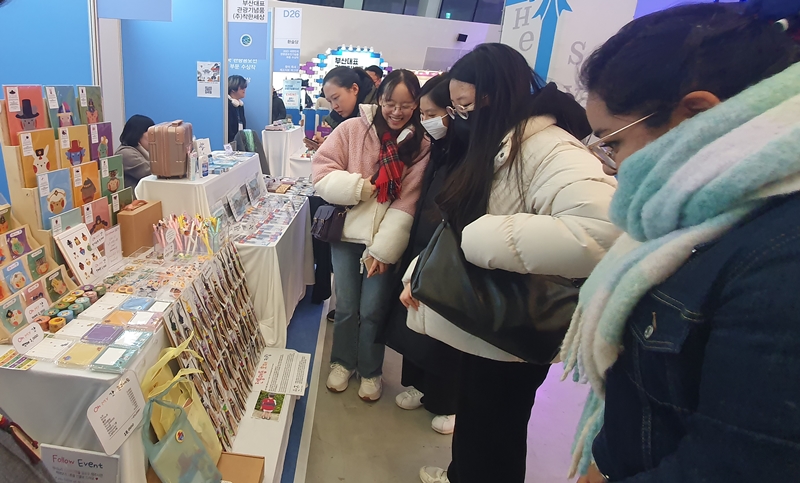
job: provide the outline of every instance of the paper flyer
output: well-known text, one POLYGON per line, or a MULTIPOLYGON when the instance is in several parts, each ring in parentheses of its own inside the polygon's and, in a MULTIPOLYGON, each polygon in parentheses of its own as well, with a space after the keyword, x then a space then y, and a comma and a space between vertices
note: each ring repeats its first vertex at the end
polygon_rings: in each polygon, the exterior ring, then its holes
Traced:
POLYGON ((220 62, 205 62, 197 61, 197 97, 206 98, 220 98, 220 70, 221 72, 220 62))
POLYGON ((291 350, 270 348, 266 350, 257 369, 254 381, 254 389, 278 395, 304 396, 306 388, 311 355, 291 350))

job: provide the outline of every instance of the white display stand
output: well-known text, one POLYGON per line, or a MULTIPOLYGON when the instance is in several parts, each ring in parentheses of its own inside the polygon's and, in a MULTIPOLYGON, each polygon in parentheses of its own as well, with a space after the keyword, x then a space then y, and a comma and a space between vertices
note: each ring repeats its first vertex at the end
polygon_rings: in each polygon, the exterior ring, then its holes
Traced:
POLYGON ((290 156, 299 150, 304 147, 304 129, 298 125, 288 131, 262 131, 262 141, 268 160, 271 176, 277 178, 288 176, 293 176, 289 173, 289 168, 290 156))
POLYGON ((306 177, 310 179, 312 175, 312 158, 308 157, 302 157, 302 155, 306 153, 307 149, 304 147, 299 150, 290 156, 286 174, 284 176, 296 178, 306 177))
POLYGON ((305 295, 306 286, 315 284, 312 238, 310 234, 311 218, 308 199, 304 204, 276 244, 270 247, 242 244, 236 243, 246 273, 247 283, 258 320, 267 345, 271 347, 286 348, 287 328, 297 304, 305 295))
POLYGON ((223 199, 231 190, 240 186, 254 175, 258 175, 260 182, 264 183, 258 155, 253 155, 250 159, 238 164, 229 171, 219 175, 212 174, 206 177, 193 181, 186 179, 160 179, 153 175, 143 178, 136 187, 135 192, 137 198, 149 201, 161 201, 164 215, 186 213, 190 216, 197 214, 204 216, 212 216, 211 209, 218 201, 223 199))
MULTIPOLYGON (((103 452, 102 447, 86 416, 87 408, 118 379, 120 375, 94 372, 87 370, 58 367, 54 363, 40 361, 28 371, 0 370, 0 407, 34 439, 44 443, 92 451, 103 452)), ((140 426, 123 444, 116 454, 120 456, 120 483, 140 483, 145 481, 145 456, 140 426)), ((167 337, 162 327, 154 336, 141 353, 137 355, 131 367, 141 380, 147 370, 157 361, 161 350, 169 345, 167 337)), ((0 344, 0 354, 4 354, 12 346, 0 344)))

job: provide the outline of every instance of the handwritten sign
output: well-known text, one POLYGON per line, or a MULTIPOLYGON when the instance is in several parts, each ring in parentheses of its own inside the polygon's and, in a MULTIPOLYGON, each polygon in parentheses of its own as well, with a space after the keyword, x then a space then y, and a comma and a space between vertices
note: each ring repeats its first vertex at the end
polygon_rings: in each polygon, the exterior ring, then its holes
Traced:
POLYGON ((44 332, 38 324, 29 324, 12 335, 12 343, 16 351, 20 354, 24 354, 27 352, 44 339, 44 332))
POLYGON ((91 425, 98 437, 106 454, 114 454, 124 442, 131 435, 142 420, 145 401, 136 374, 132 371, 126 371, 118 381, 88 407, 87 416, 91 425))
POLYGON ((109 456, 96 452, 51 445, 44 443, 40 445, 42 463, 57 483, 84 483, 88 481, 96 483, 117 483, 119 478, 119 456, 109 456))

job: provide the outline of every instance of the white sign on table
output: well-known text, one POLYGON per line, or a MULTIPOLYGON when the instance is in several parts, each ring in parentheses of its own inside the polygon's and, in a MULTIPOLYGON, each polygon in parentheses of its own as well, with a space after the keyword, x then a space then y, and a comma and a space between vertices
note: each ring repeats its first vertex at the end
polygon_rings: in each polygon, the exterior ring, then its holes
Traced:
POLYGON ((254 387, 262 391, 278 394, 301 396, 305 394, 311 355, 292 350, 267 348, 263 356, 262 361, 257 370, 254 381, 254 387))
POLYGON ((91 425, 98 437, 106 454, 114 454, 139 424, 142 420, 145 401, 136 374, 132 371, 126 371, 122 377, 87 408, 87 416, 91 425))
POLYGON ((13 334, 12 339, 12 343, 15 350, 20 354, 25 354, 31 349, 44 339, 44 334, 42 329, 38 324, 32 323, 13 334))
POLYGON ((117 483, 119 478, 119 456, 114 455, 110 456, 95 452, 46 444, 40 444, 42 463, 52 476, 56 483, 82 483, 89 481, 96 483, 117 483))

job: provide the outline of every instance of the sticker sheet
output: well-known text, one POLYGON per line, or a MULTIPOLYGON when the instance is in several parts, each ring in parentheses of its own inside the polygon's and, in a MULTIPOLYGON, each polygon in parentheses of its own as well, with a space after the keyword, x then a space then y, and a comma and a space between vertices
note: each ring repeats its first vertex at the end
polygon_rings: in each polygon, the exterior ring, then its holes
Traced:
POLYGON ((16 260, 32 250, 28 242, 28 237, 27 226, 10 232, 5 234, 6 243, 9 249, 11 259, 16 260))
POLYGON ((91 235, 85 224, 81 224, 71 229, 66 231, 54 237, 62 254, 73 273, 78 280, 80 284, 90 284, 94 279, 103 275, 106 269, 106 261, 104 257, 91 242, 91 235))
POLYGON ((73 188, 71 184, 71 174, 69 169, 60 169, 41 174, 36 177, 38 186, 38 190, 42 223, 42 228, 46 230, 51 229, 51 218, 73 209, 74 208, 73 193, 73 188))

